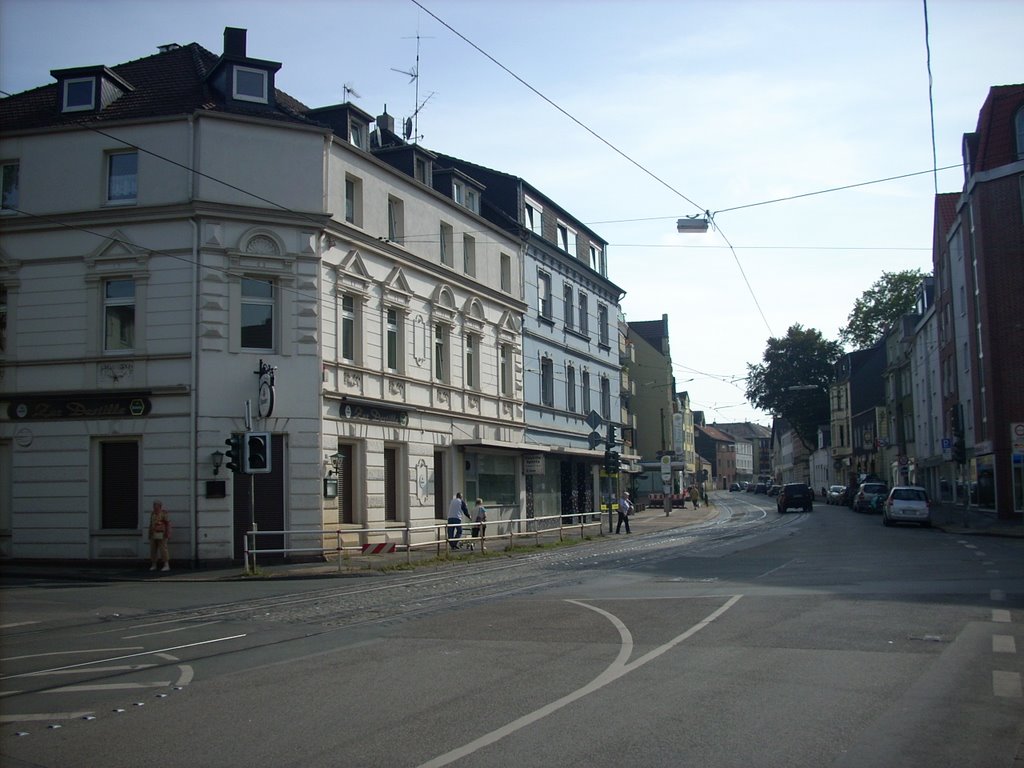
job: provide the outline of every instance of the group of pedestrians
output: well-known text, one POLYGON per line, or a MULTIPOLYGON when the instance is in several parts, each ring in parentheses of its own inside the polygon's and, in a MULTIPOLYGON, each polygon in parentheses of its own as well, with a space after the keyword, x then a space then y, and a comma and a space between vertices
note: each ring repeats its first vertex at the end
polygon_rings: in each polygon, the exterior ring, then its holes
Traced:
MULTIPOLYGON (((469 521, 470 517, 469 510, 461 492, 457 492, 450 503, 447 518, 447 533, 449 546, 451 551, 461 549, 461 540, 463 529, 463 520, 469 521)), ((485 535, 487 517, 482 498, 477 498, 475 504, 475 514, 473 518, 472 537, 477 538, 485 535)))

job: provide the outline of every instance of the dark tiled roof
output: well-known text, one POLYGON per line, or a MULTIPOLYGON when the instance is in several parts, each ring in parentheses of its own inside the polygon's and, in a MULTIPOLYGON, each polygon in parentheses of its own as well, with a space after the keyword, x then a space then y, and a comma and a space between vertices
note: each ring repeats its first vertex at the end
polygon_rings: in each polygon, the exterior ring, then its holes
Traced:
POLYGON ((1015 143, 1014 117, 1018 109, 1024 107, 1024 84, 992 86, 980 111, 976 133, 979 142, 973 172, 989 170, 1017 161, 1017 150, 1015 143))
POLYGON ((226 105, 205 80, 218 60, 217 56, 195 42, 109 68, 133 87, 99 112, 62 114, 59 108, 58 83, 54 83, 0 99, 0 126, 4 131, 27 130, 179 115, 202 111, 244 114, 270 119, 314 124, 304 117, 309 108, 282 91, 275 89, 276 105, 245 105, 234 102, 226 105))

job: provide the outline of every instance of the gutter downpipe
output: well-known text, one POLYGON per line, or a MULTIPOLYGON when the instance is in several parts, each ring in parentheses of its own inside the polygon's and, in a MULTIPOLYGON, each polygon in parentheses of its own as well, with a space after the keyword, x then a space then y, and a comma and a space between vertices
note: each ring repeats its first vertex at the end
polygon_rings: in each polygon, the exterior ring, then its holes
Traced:
MULTIPOLYGON (((199 351, 198 334, 199 246, 199 229, 193 206, 193 212, 190 218, 192 233, 192 280, 191 335, 192 343, 190 385, 190 418, 192 426, 189 436, 189 448, 191 456, 189 476, 190 490, 189 496, 190 510, 190 532, 193 549, 193 567, 199 567, 198 519, 197 450, 198 415, 197 410, 198 370, 198 357, 199 351)), ((196 144, 195 135, 197 128, 194 114, 189 114, 188 119, 190 168, 188 172, 188 202, 194 206, 195 194, 195 156, 196 144)))

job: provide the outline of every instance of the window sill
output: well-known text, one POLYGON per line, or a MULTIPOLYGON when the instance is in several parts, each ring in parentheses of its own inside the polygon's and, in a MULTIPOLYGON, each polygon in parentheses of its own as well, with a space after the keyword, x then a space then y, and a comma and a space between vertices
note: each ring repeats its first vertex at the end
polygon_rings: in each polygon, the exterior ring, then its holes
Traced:
POLYGON ((590 338, 589 334, 583 331, 578 330, 570 328, 566 328, 566 333, 579 339, 589 342, 590 338))
POLYGON ((543 324, 553 328, 555 325, 555 321, 550 317, 543 315, 538 315, 537 318, 538 321, 543 324))

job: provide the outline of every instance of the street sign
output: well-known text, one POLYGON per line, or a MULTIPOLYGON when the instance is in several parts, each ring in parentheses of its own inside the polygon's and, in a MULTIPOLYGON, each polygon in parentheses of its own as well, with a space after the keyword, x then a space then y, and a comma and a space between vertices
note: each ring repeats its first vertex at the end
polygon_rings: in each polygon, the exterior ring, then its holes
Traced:
POLYGON ((591 427, 591 429, 596 431, 605 422, 596 410, 591 410, 585 420, 587 425, 591 427))
POLYGON ((595 449, 604 442, 604 437, 600 433, 596 431, 592 431, 588 436, 588 444, 590 449, 595 449))
POLYGON ((661 479, 664 481, 670 481, 672 474, 671 464, 672 460, 672 454, 661 456, 661 479))

